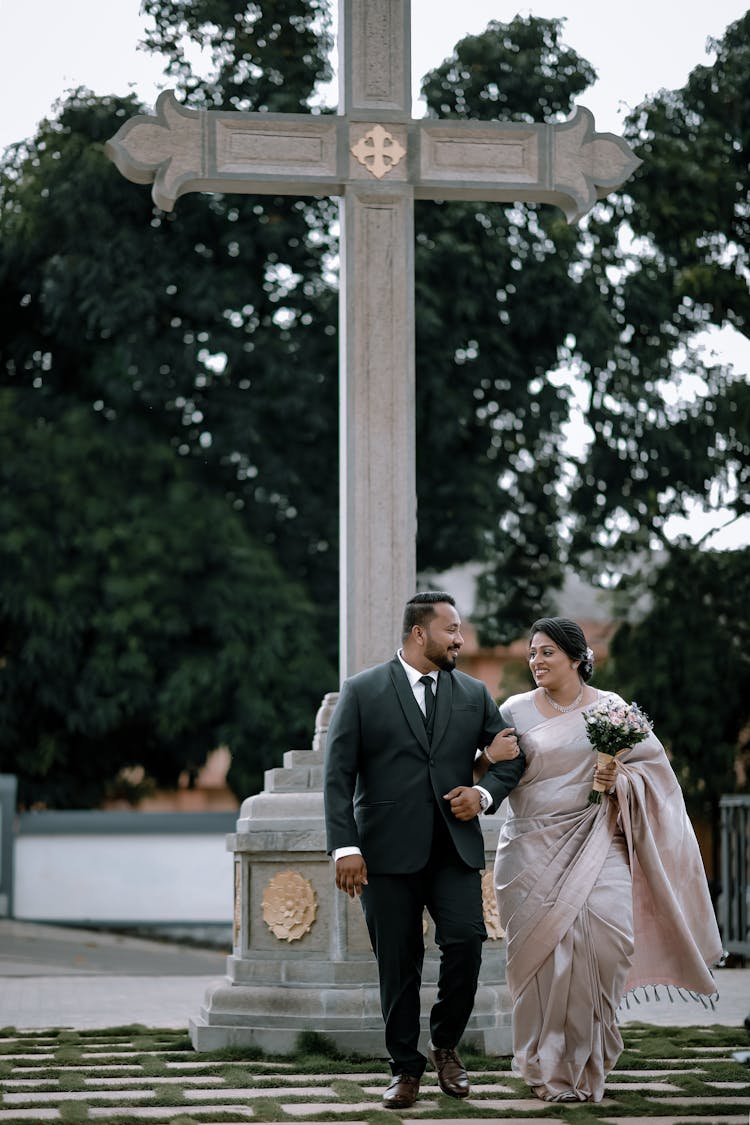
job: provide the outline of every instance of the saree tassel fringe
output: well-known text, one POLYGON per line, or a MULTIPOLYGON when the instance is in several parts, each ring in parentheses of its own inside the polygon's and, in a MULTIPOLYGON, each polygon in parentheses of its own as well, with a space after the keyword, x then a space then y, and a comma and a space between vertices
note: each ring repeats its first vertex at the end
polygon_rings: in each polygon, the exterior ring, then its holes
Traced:
MULTIPOLYGON (((675 1002, 674 991, 684 1003, 690 1000, 700 1002, 707 1009, 716 1010, 716 1002, 719 998, 718 990, 711 995, 705 995, 674 985, 662 985, 671 1004, 675 1002)), ((659 993, 657 986, 653 985, 649 986, 642 985, 632 989, 623 996, 618 1007, 631 1008, 630 999, 640 1006, 643 998, 646 1002, 654 1001, 663 1002, 666 998, 663 993, 659 993), (649 989, 653 989, 653 996, 651 996, 649 989)))

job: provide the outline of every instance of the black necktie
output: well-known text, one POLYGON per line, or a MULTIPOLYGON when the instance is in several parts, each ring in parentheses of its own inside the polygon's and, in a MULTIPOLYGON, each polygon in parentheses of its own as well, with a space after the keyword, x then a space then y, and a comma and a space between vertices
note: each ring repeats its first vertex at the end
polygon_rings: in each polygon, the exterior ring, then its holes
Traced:
POLYGON ((429 728, 434 710, 435 698, 433 688, 433 678, 428 675, 420 677, 420 682, 424 685, 425 693, 425 713, 424 717, 425 725, 429 728))

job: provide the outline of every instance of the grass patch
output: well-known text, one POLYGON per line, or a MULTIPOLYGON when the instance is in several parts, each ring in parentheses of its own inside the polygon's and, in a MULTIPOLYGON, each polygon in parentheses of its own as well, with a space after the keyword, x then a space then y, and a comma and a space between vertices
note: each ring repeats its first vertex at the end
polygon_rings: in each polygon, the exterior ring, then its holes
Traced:
POLYGON ((82 1051, 80 1046, 71 1044, 57 1048, 54 1053, 55 1066, 65 1066, 78 1065, 82 1063, 82 1051))
POLYGON ((180 1086, 176 1084, 160 1086, 154 1091, 153 1102, 154 1106, 163 1106, 167 1107, 176 1106, 184 1106, 186 1101, 184 1089, 180 1086))
POLYGON ((56 1084, 61 1092, 81 1092, 86 1088, 84 1077, 78 1070, 65 1070, 60 1073, 56 1084))
POLYGON ((164 1056, 166 1061, 184 1061, 186 1056, 208 1062, 251 1062, 258 1061, 264 1053, 258 1048, 252 1048, 228 1047, 206 1052, 194 1053, 191 1045, 182 1052, 178 1053, 173 1051, 164 1056))
MULTIPOLYGON (((373 1096, 364 1092, 361 1085, 351 1080, 337 1078, 328 1083, 336 1095, 347 1102, 371 1101, 373 1096)), ((310 1091, 314 1093, 314 1086, 310 1091)))
POLYGON ((60 1105, 59 1110, 60 1119, 67 1125, 83 1125, 91 1120, 89 1113, 89 1106, 84 1102, 68 1102, 60 1105))
POLYGON ((707 1078, 713 1081, 745 1081, 750 1087, 750 1069, 747 1065, 732 1061, 718 1060, 702 1063, 702 1069, 707 1078))
POLYGON ((149 1077, 164 1077, 169 1075, 169 1071, 163 1059, 154 1054, 140 1054, 137 1061, 141 1069, 142 1075, 149 1077))
POLYGON ((342 1053, 332 1040, 328 1037, 315 1031, 303 1031, 297 1038, 295 1045, 294 1058, 303 1057, 306 1061, 314 1059, 340 1059, 344 1057, 342 1053))
POLYGON ((511 1057, 494 1057, 490 1059, 486 1056, 475 1050, 468 1050, 462 1048, 459 1053, 462 1060, 468 1070, 486 1069, 490 1068, 499 1073, 510 1073, 511 1069, 511 1057))

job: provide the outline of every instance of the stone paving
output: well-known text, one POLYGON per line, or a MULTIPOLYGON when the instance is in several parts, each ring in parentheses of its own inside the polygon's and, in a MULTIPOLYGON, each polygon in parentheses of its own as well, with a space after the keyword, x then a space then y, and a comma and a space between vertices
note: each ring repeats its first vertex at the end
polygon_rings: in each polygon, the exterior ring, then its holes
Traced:
POLYGON ((606 1125, 750 1125, 750 1067, 733 1058, 733 1052, 750 1053, 750 1039, 742 1024, 750 1009, 750 969, 724 969, 717 972, 718 1001, 714 1010, 695 1003, 670 1003, 654 996, 619 1012, 626 1049, 607 1084, 605 1100, 600 1105, 552 1106, 531 1098, 525 1085, 510 1073, 510 1059, 467 1058, 472 1078, 472 1098, 462 1103, 441 1095, 432 1073, 426 1074, 418 1104, 406 1114, 383 1110, 380 1098, 388 1080, 382 1059, 344 1060, 327 1055, 272 1059, 235 1051, 195 1054, 186 1033, 187 1021, 199 1008, 206 986, 223 973, 223 955, 214 951, 187 950, 140 939, 0 920, 0 1030, 0 1125, 55 1122, 72 1125, 228 1125, 291 1125, 332 1120, 337 1125, 394 1125, 413 1119, 425 1125, 453 1125, 471 1118, 541 1125, 573 1121, 606 1125))
POLYGON ((733 1059, 733 1051, 746 1051, 749 1039, 743 1028, 703 1027, 684 1029, 630 1025, 624 1028, 625 1052, 608 1082, 604 1101, 597 1105, 555 1106, 539 1102, 510 1071, 509 1059, 467 1058, 472 1076, 472 1097, 463 1103, 441 1095, 432 1072, 427 1074, 415 1109, 399 1113, 383 1110, 380 1097, 387 1083, 385 1068, 372 1060, 302 1055, 296 1058, 253 1057, 236 1050, 195 1055, 184 1030, 152 1030, 137 1027, 98 1031, 16 1031, 7 1028, 0 1032, 0 1125, 53 1122, 75 1125, 98 1121, 105 1125, 191 1125, 333 1121, 340 1125, 393 1125, 410 1119, 443 1125, 475 1118, 550 1125, 574 1121, 619 1125, 636 1125, 657 1120, 662 1125, 748 1125, 750 1109, 750 1067, 733 1059))

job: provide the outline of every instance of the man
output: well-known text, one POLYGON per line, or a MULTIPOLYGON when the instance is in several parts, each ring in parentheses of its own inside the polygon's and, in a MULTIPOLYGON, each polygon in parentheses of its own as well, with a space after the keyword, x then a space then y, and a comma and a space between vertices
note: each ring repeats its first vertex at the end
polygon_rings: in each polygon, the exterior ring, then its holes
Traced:
POLYGON ((451 1097, 468 1097, 469 1080, 456 1049, 473 1007, 485 934, 480 877, 486 859, 478 813, 495 809, 519 780, 525 763, 512 730, 503 728, 498 709, 483 683, 454 669, 463 641, 454 598, 443 592, 423 592, 413 597, 405 607, 401 648, 393 659, 346 680, 328 729, 324 784, 328 849, 335 861, 337 887, 351 896, 361 895, 365 918, 378 965, 386 1044, 393 1078, 382 1100, 386 1108, 401 1109, 414 1105, 427 1060, 419 1049, 421 976, 424 953, 422 920, 425 906, 435 922, 435 937, 441 954, 437 998, 431 1012, 428 1057, 437 1071, 440 1088, 451 1097), (508 759, 489 766, 480 787, 472 784, 475 755, 491 742, 490 755, 508 759))

